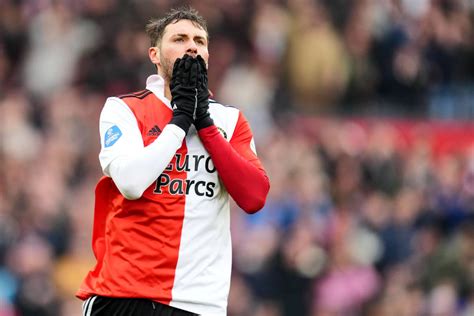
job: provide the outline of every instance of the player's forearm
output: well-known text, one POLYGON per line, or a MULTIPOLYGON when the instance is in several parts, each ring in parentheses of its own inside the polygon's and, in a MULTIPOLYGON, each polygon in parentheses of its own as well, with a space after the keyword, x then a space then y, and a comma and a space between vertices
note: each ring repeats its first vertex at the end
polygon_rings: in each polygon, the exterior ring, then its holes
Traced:
POLYGON ((156 180, 170 162, 176 152, 181 146, 185 134, 179 127, 170 124, 165 127, 159 137, 152 143, 148 146, 136 152, 131 152, 130 155, 119 157, 112 161, 108 168, 108 172, 119 190, 123 194, 125 198, 132 200, 140 198, 145 190, 156 180))
POLYGON ((199 135, 206 149, 209 153, 222 181, 228 192, 234 200, 242 209, 248 213, 255 213, 263 207, 270 187, 269 180, 264 170, 256 166, 241 156, 221 135, 215 125, 199 130, 199 135))

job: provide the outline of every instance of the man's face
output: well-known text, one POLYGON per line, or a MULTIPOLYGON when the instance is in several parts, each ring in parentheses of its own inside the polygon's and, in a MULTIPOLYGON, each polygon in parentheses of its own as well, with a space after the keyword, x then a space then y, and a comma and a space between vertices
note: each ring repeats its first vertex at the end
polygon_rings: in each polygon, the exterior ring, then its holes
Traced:
POLYGON ((207 65, 209 56, 208 47, 207 33, 197 25, 193 24, 190 20, 181 20, 177 22, 169 24, 165 29, 161 42, 159 45, 159 60, 157 64, 159 74, 169 83, 172 75, 173 66, 177 58, 181 58, 185 53, 195 58, 198 54, 204 59, 207 65))

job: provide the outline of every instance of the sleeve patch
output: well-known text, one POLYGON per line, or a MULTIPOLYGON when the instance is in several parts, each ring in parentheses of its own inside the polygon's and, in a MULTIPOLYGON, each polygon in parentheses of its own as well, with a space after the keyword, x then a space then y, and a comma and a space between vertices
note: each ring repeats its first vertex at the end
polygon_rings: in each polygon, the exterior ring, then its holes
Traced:
POLYGON ((118 126, 116 125, 114 125, 107 130, 105 134, 104 144, 105 148, 110 147, 115 144, 122 135, 122 133, 118 126))

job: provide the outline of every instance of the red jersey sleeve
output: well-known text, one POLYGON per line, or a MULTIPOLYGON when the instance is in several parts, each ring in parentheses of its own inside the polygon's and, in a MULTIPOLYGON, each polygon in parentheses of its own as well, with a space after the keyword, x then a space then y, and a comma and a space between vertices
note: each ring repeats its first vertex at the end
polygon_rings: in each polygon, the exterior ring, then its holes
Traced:
POLYGON ((228 143, 220 133, 215 125, 201 129, 199 135, 206 149, 209 153, 222 181, 228 192, 234 200, 242 209, 248 213, 255 213, 263 207, 270 187, 269 180, 263 167, 259 159, 252 149, 253 143, 253 136, 249 124, 243 115, 239 112, 239 117, 231 140, 228 143))

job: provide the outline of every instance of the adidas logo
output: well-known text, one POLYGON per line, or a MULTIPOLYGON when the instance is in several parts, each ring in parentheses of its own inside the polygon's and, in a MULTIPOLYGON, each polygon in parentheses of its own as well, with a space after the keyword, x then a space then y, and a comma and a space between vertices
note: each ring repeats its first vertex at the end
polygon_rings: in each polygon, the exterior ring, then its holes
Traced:
POLYGON ((157 136, 161 134, 161 129, 156 125, 155 125, 148 131, 147 136, 157 136))

